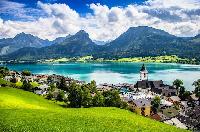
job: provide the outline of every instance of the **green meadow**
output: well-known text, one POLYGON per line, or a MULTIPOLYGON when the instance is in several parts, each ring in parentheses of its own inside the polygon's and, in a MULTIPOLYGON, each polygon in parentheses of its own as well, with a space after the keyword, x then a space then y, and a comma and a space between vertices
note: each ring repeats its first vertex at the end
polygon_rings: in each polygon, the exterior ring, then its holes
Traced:
POLYGON ((59 131, 59 132, 66 131, 71 131, 69 132, 78 131, 125 131, 129 131, 133 132, 135 131, 139 132, 143 131, 162 132, 183 132, 187 130, 178 129, 178 128, 137 115, 127 110, 116 108, 109 107, 89 108, 64 108, 57 103, 52 101, 47 100, 40 96, 29 92, 18 89, 6 87, 0 87, 0 131, 14 131, 18 132, 23 131, 38 132, 38 131, 42 132, 59 131))

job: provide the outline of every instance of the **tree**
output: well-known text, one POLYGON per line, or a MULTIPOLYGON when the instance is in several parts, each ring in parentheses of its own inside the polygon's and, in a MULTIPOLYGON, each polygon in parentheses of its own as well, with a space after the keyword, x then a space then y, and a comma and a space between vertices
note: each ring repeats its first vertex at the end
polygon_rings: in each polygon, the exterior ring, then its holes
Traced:
POLYGON ((97 92, 93 98, 93 106, 96 107, 100 107, 104 106, 105 99, 103 95, 101 93, 97 92))
POLYGON ((183 81, 179 79, 175 79, 177 80, 174 80, 173 85, 173 87, 174 85, 177 90, 177 91, 179 95, 179 89, 182 85, 183 87, 183 81))
POLYGON ((67 85, 66 81, 64 77, 62 77, 58 86, 58 88, 67 92, 69 91, 69 89, 67 85))
POLYGON ((96 87, 96 83, 93 79, 89 84, 89 88, 91 92, 91 93, 95 93, 97 91, 96 87))
POLYGON ((160 105, 161 100, 159 96, 155 96, 155 97, 151 103, 153 112, 156 113, 157 113, 158 109, 160 105))
POLYGON ((31 74, 31 72, 27 70, 23 70, 22 73, 23 76, 30 76, 31 74))
MULTIPOLYGON (((199 103, 200 101, 200 79, 199 79, 195 81, 194 80, 193 86, 195 86, 195 88, 194 92, 196 97, 198 97, 199 103)), ((200 103, 198 104, 200 105, 200 103)))
POLYGON ((59 92, 57 96, 56 100, 61 101, 63 101, 65 96, 65 94, 62 90, 60 91, 59 92))
POLYGON ((72 83, 70 87, 68 99, 70 103, 69 106, 75 108, 80 108, 82 103, 82 96, 83 92, 80 85, 75 84, 77 83, 72 83))
POLYGON ((114 90, 111 90, 103 92, 103 95, 105 99, 105 106, 110 107, 120 107, 121 103, 121 101, 118 91, 114 90))
POLYGON ((179 97, 183 100, 185 100, 184 94, 185 92, 185 87, 184 86, 180 86, 179 91, 179 97))
POLYGON ((82 85, 82 92, 83 90, 82 96, 82 100, 81 105, 84 107, 88 107, 92 106, 92 97, 90 91, 87 87, 87 85, 82 85))
POLYGON ((2 78, 8 75, 9 73, 9 69, 6 67, 0 67, 0 78, 2 78))
POLYGON ((53 92, 54 90, 55 92, 56 87, 54 83, 52 83, 51 85, 50 83, 49 91, 53 92))
POLYGON ((52 77, 50 76, 48 76, 47 81, 48 83, 52 83, 53 81, 52 77))
POLYGON ((189 98, 191 94, 191 92, 189 91, 185 91, 183 95, 184 99, 189 99, 189 98))
POLYGON ((24 90, 28 91, 32 91, 33 89, 33 88, 29 81, 25 80, 24 79, 23 84, 21 88, 24 90))

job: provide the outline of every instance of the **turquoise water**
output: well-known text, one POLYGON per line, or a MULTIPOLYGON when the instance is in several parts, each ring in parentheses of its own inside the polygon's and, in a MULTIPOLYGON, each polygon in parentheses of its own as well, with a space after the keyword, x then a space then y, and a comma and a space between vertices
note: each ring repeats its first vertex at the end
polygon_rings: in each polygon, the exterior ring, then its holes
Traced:
MULTIPOLYGON (((21 71, 25 69, 29 69, 32 73, 43 74, 57 74, 71 77, 75 79, 82 80, 88 82, 92 80, 96 80, 97 84, 102 83, 114 83, 112 84, 121 83, 135 83, 138 79, 139 81, 139 71, 142 65, 142 63, 66 63, 62 64, 11 64, 7 65, 7 67, 13 70, 21 71)), ((164 64, 150 63, 146 63, 147 70, 149 71, 149 80, 162 80, 166 83, 168 84, 172 84, 173 80, 178 79, 176 78, 183 80, 185 85, 188 90, 192 90, 194 89, 192 85, 192 84, 195 80, 200 79, 200 67, 199 65, 195 65, 173 64, 164 64)))

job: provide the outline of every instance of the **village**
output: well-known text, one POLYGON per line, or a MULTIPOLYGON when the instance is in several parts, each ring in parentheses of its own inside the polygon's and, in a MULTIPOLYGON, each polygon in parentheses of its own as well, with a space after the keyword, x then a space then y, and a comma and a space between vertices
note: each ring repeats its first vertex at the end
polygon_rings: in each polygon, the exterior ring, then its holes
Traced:
MULTIPOLYGON (((196 130, 200 130, 200 103, 199 99, 194 92, 185 91, 177 79, 173 85, 168 85, 164 84, 162 80, 149 80, 148 75, 149 73, 144 63, 139 71, 140 77, 135 84, 124 83, 114 84, 103 83, 105 84, 98 84, 96 87, 97 91, 101 93, 112 90, 117 90, 122 101, 127 103, 131 111, 140 115, 168 124, 184 129, 196 130)), ((53 84, 58 84, 64 78, 65 83, 68 85, 74 82, 79 85, 83 85, 87 83, 86 82, 73 79, 69 77, 65 77, 58 75, 54 74, 52 75, 32 74, 27 71, 21 72, 13 71, 9 71, 8 75, 4 77, 4 80, 15 83, 19 85, 25 80, 34 84, 34 93, 43 96, 47 95, 51 90, 53 98, 56 98, 61 90, 57 88, 52 91, 51 86, 53 84)), ((65 96, 67 96, 66 92, 64 91, 65 96)))

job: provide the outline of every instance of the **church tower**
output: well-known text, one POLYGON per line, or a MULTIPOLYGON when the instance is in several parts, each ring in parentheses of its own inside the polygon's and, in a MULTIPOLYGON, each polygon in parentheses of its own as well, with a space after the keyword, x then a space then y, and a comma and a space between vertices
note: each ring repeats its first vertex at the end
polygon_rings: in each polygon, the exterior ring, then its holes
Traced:
POLYGON ((140 80, 148 80, 148 71, 146 69, 145 65, 143 64, 140 71, 140 80))

